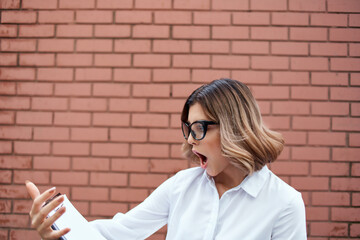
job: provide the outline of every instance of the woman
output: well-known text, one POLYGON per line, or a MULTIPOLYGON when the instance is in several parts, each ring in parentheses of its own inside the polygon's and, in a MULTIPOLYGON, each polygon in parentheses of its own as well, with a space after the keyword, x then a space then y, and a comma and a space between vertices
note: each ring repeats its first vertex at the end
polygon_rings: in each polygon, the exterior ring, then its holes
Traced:
MULTIPOLYGON (((189 96, 184 106, 181 117, 184 137, 183 152, 186 157, 198 162, 201 166, 181 171, 163 183, 142 203, 125 214, 118 213, 112 220, 98 220, 91 222, 106 239, 145 239, 167 223, 167 239, 247 239, 251 240, 280 239, 306 239, 305 209, 301 194, 273 174, 266 165, 274 161, 283 149, 283 138, 277 133, 269 130, 263 125, 260 112, 256 102, 247 86, 237 81, 229 79, 220 79, 200 87, 189 96)), ((30 214, 33 224, 43 239, 55 239, 70 230, 51 231, 50 226, 65 210, 61 211, 53 217, 45 219, 49 211, 62 201, 62 196, 57 201, 41 209, 42 203, 52 196, 55 190, 51 189, 41 195, 33 183, 27 183, 28 192, 35 200, 30 214)))

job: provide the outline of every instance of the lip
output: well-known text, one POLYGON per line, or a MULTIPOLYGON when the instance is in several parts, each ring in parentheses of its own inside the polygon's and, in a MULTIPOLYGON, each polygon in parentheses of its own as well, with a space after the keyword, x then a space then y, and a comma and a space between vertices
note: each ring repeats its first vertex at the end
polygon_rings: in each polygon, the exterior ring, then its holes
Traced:
POLYGON ((200 162, 200 164, 201 168, 206 169, 208 163, 207 158, 206 156, 200 153, 195 150, 192 150, 193 153, 199 158, 200 162), (200 156, 202 156, 206 157, 206 161, 204 162, 202 157, 200 156))

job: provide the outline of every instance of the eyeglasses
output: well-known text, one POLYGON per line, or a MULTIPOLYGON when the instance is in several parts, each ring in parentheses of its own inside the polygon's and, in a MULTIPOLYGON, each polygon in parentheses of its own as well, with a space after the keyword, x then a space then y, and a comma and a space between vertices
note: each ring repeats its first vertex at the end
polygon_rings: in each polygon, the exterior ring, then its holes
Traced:
POLYGON ((182 122, 182 131, 185 139, 187 140, 191 132, 192 137, 197 140, 202 140, 205 136, 207 131, 208 125, 217 125, 218 123, 212 121, 208 121, 202 120, 200 121, 196 121, 192 123, 189 125, 188 123, 182 122))

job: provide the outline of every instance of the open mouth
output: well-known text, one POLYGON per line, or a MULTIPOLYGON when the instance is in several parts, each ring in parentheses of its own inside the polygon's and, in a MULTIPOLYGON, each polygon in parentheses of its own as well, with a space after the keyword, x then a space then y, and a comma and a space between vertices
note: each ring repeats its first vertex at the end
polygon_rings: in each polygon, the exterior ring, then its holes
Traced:
POLYGON ((198 152, 193 150, 193 153, 199 157, 200 161, 200 166, 204 169, 206 168, 207 164, 207 157, 203 155, 198 152))

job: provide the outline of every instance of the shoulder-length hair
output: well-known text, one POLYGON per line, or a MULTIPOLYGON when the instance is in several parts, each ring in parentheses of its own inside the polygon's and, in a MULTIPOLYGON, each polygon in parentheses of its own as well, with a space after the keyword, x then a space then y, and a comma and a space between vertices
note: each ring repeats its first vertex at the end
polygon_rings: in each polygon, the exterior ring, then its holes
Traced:
MULTIPOLYGON (((213 81, 198 88, 188 97, 183 108, 181 116, 181 121, 186 122, 188 121, 189 108, 196 103, 200 104, 209 120, 219 123, 220 129, 221 148, 223 156, 227 157, 233 165, 237 167, 246 174, 250 174, 261 169, 266 164, 275 161, 283 149, 284 141, 281 134, 270 130, 263 124, 261 114, 258 106, 248 87, 244 84, 238 81, 230 79, 220 79, 213 81)), ((192 147, 186 140, 183 144, 182 149, 184 156, 192 160, 199 161, 197 156, 192 151, 192 147)))

